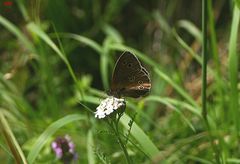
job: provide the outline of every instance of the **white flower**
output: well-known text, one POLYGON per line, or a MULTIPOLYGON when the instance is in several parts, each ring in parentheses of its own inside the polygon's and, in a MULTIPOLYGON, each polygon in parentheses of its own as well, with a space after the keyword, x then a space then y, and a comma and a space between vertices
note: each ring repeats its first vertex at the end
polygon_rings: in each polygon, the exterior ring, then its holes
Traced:
POLYGON ((100 105, 96 108, 98 110, 95 113, 95 117, 100 119, 106 117, 108 115, 109 115, 119 108, 125 105, 125 100, 123 99, 119 99, 115 97, 112 96, 107 98, 102 101, 101 101, 100 105))

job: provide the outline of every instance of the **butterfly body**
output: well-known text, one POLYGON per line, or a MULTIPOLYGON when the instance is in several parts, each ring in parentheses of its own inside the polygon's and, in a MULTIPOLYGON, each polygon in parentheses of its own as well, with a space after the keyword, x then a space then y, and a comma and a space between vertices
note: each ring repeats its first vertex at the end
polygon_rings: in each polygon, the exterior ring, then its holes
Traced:
POLYGON ((145 95, 150 92, 151 84, 149 74, 147 71, 141 64, 137 57, 133 54, 129 52, 124 52, 119 58, 116 63, 113 73, 110 92, 109 94, 114 96, 117 97, 121 97, 123 96, 137 98, 145 95))

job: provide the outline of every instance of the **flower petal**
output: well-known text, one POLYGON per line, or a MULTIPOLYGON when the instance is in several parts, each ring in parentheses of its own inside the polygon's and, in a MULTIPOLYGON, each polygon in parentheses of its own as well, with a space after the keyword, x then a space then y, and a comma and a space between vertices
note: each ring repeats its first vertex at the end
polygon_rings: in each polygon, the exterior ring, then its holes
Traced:
POLYGON ((115 97, 110 96, 112 97, 108 97, 100 102, 99 106, 96 108, 97 110, 95 113, 95 117, 101 119, 101 118, 105 118, 108 114, 109 115, 119 108, 125 105, 125 101, 124 99, 120 99, 115 97))

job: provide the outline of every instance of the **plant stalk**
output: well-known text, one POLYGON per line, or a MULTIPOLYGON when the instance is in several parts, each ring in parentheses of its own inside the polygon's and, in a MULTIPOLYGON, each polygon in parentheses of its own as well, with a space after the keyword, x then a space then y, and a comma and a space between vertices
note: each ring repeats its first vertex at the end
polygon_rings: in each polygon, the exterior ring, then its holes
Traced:
POLYGON ((114 120, 115 129, 115 133, 118 140, 120 146, 123 152, 127 163, 130 164, 132 163, 128 153, 126 147, 123 142, 120 136, 118 125, 118 124, 117 120, 114 120))
POLYGON ((202 48, 202 116, 204 120, 207 127, 207 129, 209 133, 209 137, 211 144, 212 147, 215 154, 215 157, 216 163, 220 163, 220 155, 218 147, 214 143, 214 139, 208 120, 207 101, 206 91, 207 91, 207 52, 207 21, 208 23, 207 19, 208 13, 207 14, 208 5, 207 0, 202 0, 202 35, 203 39, 202 48))

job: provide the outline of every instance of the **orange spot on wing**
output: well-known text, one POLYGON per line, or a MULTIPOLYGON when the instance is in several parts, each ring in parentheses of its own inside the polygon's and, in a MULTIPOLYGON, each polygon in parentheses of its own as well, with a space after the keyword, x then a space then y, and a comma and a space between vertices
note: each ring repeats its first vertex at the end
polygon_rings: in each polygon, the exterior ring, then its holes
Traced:
MULTIPOLYGON (((138 89, 139 85, 134 85, 126 87, 126 89, 131 90, 138 90, 139 88, 138 89)), ((150 89, 151 87, 151 83, 144 83, 140 85, 142 86, 146 89, 150 89)))

